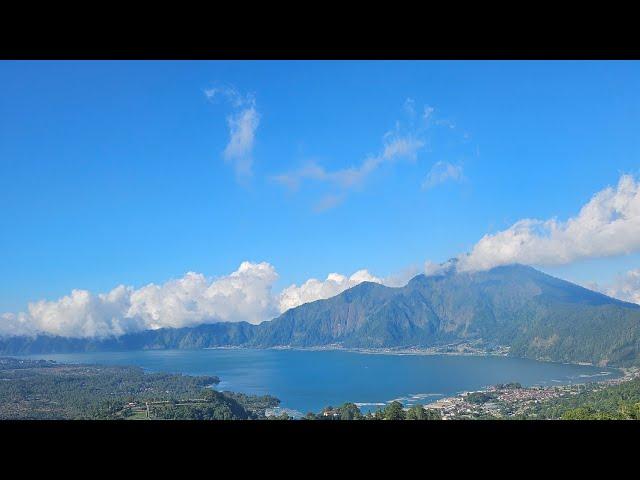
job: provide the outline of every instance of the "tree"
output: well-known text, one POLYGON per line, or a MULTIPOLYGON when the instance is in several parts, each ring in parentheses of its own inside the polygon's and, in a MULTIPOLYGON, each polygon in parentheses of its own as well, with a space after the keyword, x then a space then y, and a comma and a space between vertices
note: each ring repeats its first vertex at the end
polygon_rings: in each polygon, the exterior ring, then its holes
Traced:
POLYGON ((616 419, 617 417, 608 413, 596 411, 590 408, 586 407, 581 407, 569 410, 564 413, 561 418, 564 420, 607 420, 616 419))
POLYGON ((442 416, 440 411, 436 409, 425 409, 425 412, 426 416, 425 420, 442 420, 442 416))
POLYGON ((426 420, 426 412, 422 405, 418 404, 411 407, 409 409, 406 413, 406 420, 426 420))
POLYGON ((384 420, 405 420, 405 414, 402 403, 396 401, 392 401, 384 410, 384 420))
POLYGON ((640 420, 640 403, 631 404, 627 403, 620 406, 620 415, 622 419, 635 420, 640 420))
POLYGON ((362 415, 360 409, 354 403, 346 402, 343 406, 339 408, 340 414, 340 420, 358 420, 362 419, 362 415))
POLYGON ((425 409, 422 405, 418 404, 411 407, 409 409, 406 413, 406 420, 441 420, 441 415, 439 411, 434 409, 425 409))
POLYGON ((440 411, 434 409, 428 408, 430 409, 425 408, 421 405, 414 405, 407 411, 406 416, 406 420, 441 420, 442 416, 440 415, 440 411))

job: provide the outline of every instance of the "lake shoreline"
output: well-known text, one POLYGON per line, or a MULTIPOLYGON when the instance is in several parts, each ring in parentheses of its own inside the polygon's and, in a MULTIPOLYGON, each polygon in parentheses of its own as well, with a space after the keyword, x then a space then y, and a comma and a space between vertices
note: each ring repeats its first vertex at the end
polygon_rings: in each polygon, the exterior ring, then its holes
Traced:
MULTIPOLYGON (((502 350, 496 352, 490 351, 446 351, 435 348, 414 348, 410 347, 394 348, 368 348, 346 347, 338 345, 316 346, 310 347, 288 346, 285 345, 281 346, 266 347, 246 346, 226 346, 206 347, 202 350, 244 350, 248 349, 261 350, 275 350, 280 351, 284 350, 305 351, 339 351, 366 354, 389 355, 425 355, 423 356, 434 355, 467 356, 508 356, 508 351, 502 350)), ((505 350, 509 347, 503 347, 505 350)), ((584 362, 583 365, 588 365, 584 362)))
MULTIPOLYGON (((433 402, 423 405, 423 408, 439 410, 443 420, 454 419, 466 419, 473 418, 473 415, 495 415, 495 411, 492 407, 488 409, 484 406, 495 405, 493 400, 479 404, 467 402, 467 398, 472 394, 495 394, 499 392, 503 394, 502 401, 507 405, 515 406, 520 403, 521 413, 527 413, 527 403, 537 403, 559 398, 565 398, 587 388, 596 389, 620 385, 640 378, 640 368, 636 367, 619 368, 623 375, 616 378, 606 378, 586 382, 552 386, 541 386, 525 387, 518 385, 509 392, 509 388, 505 389, 503 385, 490 385, 478 390, 473 390, 460 392, 455 395, 445 396, 433 402)), ((506 418, 499 414, 497 418, 506 418)))
POLYGON ((513 356, 509 355, 509 346, 500 346, 494 351, 490 351, 478 349, 471 351, 448 351, 442 350, 437 347, 423 348, 402 347, 396 348, 368 348, 346 347, 334 344, 333 345, 308 347, 290 346, 257 347, 253 346, 249 347, 243 346, 226 346, 206 347, 202 350, 241 350, 252 349, 256 350, 295 351, 339 351, 353 353, 376 355, 405 356, 443 356, 466 357, 504 357, 517 358, 547 363, 607 368, 622 372, 627 367, 615 365, 600 365, 590 362, 579 361, 571 362, 551 360, 547 358, 540 358, 513 356))
MULTIPOLYGON (((465 391, 479 391, 501 382, 519 382, 524 385, 549 387, 554 382, 570 383, 602 381, 601 371, 593 366, 534 360, 490 352, 448 352, 414 348, 376 349, 355 349, 332 345, 308 348, 300 347, 252 348, 233 346, 193 349, 155 349, 120 352, 88 352, 76 354, 27 355, 27 358, 47 358, 65 363, 78 363, 136 365, 149 372, 180 373, 186 375, 216 375, 221 381, 214 389, 222 391, 227 390, 250 394, 271 394, 281 399, 283 407, 303 411, 318 411, 322 408, 347 402, 376 405, 401 398, 409 403, 429 403, 432 399, 423 396, 451 397, 465 391)), ((623 370, 608 367, 601 369, 611 373, 606 378, 623 376, 623 370)))
MULTIPOLYGON (((443 356, 466 357, 509 357, 509 347, 500 347, 493 351, 476 349, 472 351, 443 351, 437 348, 382 348, 378 349, 366 348, 350 348, 335 344, 326 346, 310 347, 278 346, 263 348, 259 350, 294 351, 335 351, 371 355, 408 356, 443 356)), ((568 384, 574 387, 584 386, 591 384, 611 385, 630 381, 640 376, 639 370, 634 367, 622 367, 613 365, 602 367, 617 372, 621 376, 611 379, 604 375, 600 378, 589 381, 579 382, 568 384)), ((443 395, 436 403, 441 402, 454 401, 470 393, 485 393, 492 392, 497 385, 488 385, 478 390, 462 391, 452 396, 443 395)), ((574 365, 579 366, 598 367, 600 366, 589 362, 562 362, 543 359, 514 356, 510 358, 518 358, 551 364, 574 365)), ((545 391, 560 391, 566 386, 550 386, 528 387, 524 388, 538 388, 545 391)), ((212 347, 207 349, 245 349, 246 347, 233 346, 231 347, 212 347)), ((434 402, 423 405, 427 408, 433 408, 434 402)), ((392 402, 369 404, 382 406, 392 402)), ((596 375, 589 378, 600 377, 596 375)))

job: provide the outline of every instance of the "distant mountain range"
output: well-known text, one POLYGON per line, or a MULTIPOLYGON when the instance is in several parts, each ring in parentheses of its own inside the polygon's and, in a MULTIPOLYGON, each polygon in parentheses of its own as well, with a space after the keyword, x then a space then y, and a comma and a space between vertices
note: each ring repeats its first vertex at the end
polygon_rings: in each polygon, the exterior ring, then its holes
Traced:
POLYGON ((627 365, 640 363, 640 306, 617 300, 522 265, 511 265, 480 272, 456 272, 455 265, 438 275, 417 275, 405 287, 393 288, 370 282, 364 282, 334 297, 305 304, 289 310, 276 319, 257 325, 245 323, 213 323, 190 328, 152 330, 105 339, 79 339, 42 335, 34 337, 11 337, 0 339, 0 354, 14 354, 173 348, 186 349, 227 346, 256 347, 308 347, 341 346, 345 348, 428 348, 454 343, 467 342, 487 347, 510 346, 510 355, 546 360, 570 362, 587 362, 602 365, 627 365))

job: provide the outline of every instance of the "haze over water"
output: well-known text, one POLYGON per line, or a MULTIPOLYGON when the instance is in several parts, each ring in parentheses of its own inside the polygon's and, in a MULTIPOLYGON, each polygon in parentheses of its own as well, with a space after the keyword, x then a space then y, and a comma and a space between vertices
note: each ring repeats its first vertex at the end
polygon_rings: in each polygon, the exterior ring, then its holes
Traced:
POLYGON ((542 362, 508 357, 367 354, 343 351, 263 350, 252 349, 208 349, 204 350, 168 350, 35 355, 28 357, 54 360, 60 362, 136 365, 153 372, 169 372, 193 375, 217 375, 221 381, 215 389, 262 395, 269 394, 277 397, 282 401, 281 406, 303 412, 312 411, 316 412, 329 405, 336 406, 348 401, 360 404, 363 410, 375 409, 378 405, 397 399, 406 404, 425 404, 463 391, 476 390, 498 383, 519 382, 524 386, 581 383, 619 376, 617 371, 599 367, 542 362))

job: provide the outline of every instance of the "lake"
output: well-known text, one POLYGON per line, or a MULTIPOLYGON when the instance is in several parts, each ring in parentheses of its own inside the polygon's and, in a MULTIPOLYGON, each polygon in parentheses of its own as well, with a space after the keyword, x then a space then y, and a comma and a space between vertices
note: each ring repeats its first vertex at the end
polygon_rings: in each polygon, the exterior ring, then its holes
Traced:
POLYGON ((598 367, 541 362, 508 357, 489 356, 412 355, 370 354, 342 351, 273 350, 269 349, 207 349, 203 350, 166 350, 36 355, 28 356, 68 363, 90 363, 140 366, 147 371, 180 373, 192 375, 216 375, 222 380, 216 389, 234 391, 251 394, 271 394, 282 400, 281 406, 303 412, 312 411, 317 412, 327 405, 337 406, 347 401, 356 402, 365 412, 398 399, 407 405, 418 403, 425 404, 464 391, 477 390, 496 383, 519 382, 524 386, 581 383, 620 376, 619 371, 598 367))

